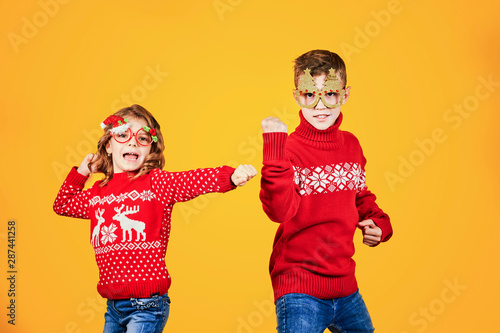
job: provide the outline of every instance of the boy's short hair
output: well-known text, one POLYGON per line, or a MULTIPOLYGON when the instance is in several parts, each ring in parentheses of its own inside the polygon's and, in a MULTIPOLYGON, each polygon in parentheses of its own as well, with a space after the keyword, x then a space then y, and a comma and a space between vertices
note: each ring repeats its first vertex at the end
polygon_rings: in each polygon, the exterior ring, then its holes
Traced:
POLYGON ((347 81, 346 68, 345 64, 341 57, 337 54, 326 50, 312 50, 300 56, 295 60, 294 71, 294 77, 295 87, 297 87, 299 77, 304 74, 304 71, 309 67, 311 76, 321 75, 329 73, 329 69, 333 68, 345 86, 347 81))

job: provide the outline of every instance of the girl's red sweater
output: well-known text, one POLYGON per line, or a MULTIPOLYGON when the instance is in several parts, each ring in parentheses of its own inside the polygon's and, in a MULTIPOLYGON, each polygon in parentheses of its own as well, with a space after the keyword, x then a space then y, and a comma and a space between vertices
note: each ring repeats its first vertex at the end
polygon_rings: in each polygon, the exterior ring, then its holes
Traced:
POLYGON ((98 181, 89 189, 83 191, 84 185, 88 178, 80 174, 73 168, 63 184, 57 196, 53 207, 56 213, 60 215, 90 220, 90 237, 99 271, 99 280, 97 288, 101 296, 108 299, 147 298, 154 294, 165 294, 171 285, 171 278, 165 263, 165 257, 170 234, 172 208, 175 203, 192 199, 199 195, 211 192, 225 192, 235 188, 229 180, 234 168, 225 166, 216 168, 199 169, 182 172, 169 172, 156 169, 132 181, 127 173, 114 174, 112 179, 102 187, 98 181))

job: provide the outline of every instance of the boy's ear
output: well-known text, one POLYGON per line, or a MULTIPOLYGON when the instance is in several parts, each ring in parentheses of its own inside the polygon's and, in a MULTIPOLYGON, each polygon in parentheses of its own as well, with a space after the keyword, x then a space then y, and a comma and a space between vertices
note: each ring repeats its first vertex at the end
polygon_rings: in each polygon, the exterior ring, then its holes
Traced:
POLYGON ((300 107, 300 105, 297 100, 297 98, 295 94, 295 90, 297 90, 295 89, 293 90, 292 91, 292 95, 294 99, 298 106, 299 105, 300 107))
POLYGON ((350 96, 350 91, 351 87, 349 86, 345 88, 345 93, 344 98, 342 104, 343 105, 345 104, 350 96))

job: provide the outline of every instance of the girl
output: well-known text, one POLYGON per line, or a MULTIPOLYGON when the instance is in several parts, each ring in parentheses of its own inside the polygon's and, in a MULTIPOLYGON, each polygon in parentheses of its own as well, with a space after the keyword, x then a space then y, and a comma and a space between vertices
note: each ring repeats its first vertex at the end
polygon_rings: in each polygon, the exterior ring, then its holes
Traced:
POLYGON ((53 210, 60 215, 91 220, 91 240, 99 270, 99 280, 97 288, 101 296, 108 299, 104 333, 125 332, 162 332, 168 317, 170 302, 168 295, 171 280, 164 260, 170 233, 171 212, 175 203, 192 199, 199 195, 211 192, 225 192, 243 185, 258 173, 252 165, 241 165, 236 169, 226 166, 173 173, 162 170, 165 162, 163 154, 164 144, 159 124, 147 110, 137 104, 117 111, 100 125, 105 131, 98 143, 98 152, 85 157, 80 166, 71 170, 57 195, 53 210), (104 179, 95 183, 90 189, 82 190, 91 173, 104 173, 104 179))

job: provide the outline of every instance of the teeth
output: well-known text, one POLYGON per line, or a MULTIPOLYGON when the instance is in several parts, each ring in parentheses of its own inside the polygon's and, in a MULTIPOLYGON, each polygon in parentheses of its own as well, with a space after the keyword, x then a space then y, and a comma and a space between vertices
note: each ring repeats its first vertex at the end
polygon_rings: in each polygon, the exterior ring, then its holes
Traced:
POLYGON ((134 159, 138 159, 139 155, 136 153, 124 153, 123 156, 125 158, 127 158, 127 156, 132 156, 136 158, 134 159))

